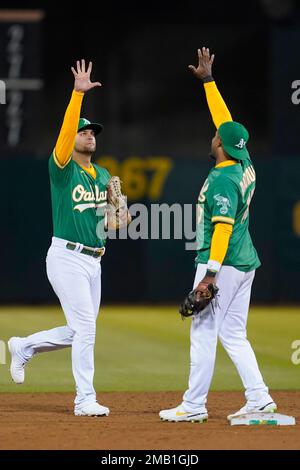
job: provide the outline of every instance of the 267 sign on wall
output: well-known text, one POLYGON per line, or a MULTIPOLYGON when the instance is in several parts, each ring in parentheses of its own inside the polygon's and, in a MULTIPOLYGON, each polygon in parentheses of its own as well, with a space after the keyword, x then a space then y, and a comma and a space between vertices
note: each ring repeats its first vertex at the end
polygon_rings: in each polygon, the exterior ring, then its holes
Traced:
POLYGON ((121 161, 112 156, 102 156, 97 161, 97 163, 107 169, 111 175, 117 175, 121 178, 124 191, 129 200, 134 200, 149 199, 152 201, 159 200, 162 196, 164 187, 167 179, 173 167, 172 159, 167 157, 160 156, 152 157, 142 157, 132 156, 121 161))

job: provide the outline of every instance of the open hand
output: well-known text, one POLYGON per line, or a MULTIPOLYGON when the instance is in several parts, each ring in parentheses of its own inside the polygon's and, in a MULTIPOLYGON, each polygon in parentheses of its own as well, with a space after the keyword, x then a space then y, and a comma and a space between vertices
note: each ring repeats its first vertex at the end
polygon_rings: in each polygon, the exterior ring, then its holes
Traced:
POLYGON ((76 66, 77 64, 77 69, 76 71, 74 67, 71 67, 75 80, 74 85, 74 90, 80 92, 84 92, 84 93, 93 88, 98 86, 102 86, 100 82, 91 82, 90 77, 92 69, 92 61, 91 63, 90 61, 86 72, 85 67, 85 60, 83 59, 82 58, 81 63, 78 59, 76 66))
POLYGON ((188 67, 198 79, 203 79, 207 77, 212 75, 212 65, 215 57, 214 54, 210 55, 210 52, 208 48, 202 47, 202 50, 198 48, 198 66, 197 68, 192 65, 189 65, 188 67))

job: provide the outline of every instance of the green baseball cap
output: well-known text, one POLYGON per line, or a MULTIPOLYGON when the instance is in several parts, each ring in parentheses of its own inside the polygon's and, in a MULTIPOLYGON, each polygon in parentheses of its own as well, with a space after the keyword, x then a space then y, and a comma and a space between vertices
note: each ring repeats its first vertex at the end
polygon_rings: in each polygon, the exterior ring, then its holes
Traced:
POLYGON ((218 129, 218 133, 221 139, 223 148, 227 154, 235 159, 240 160, 246 160, 250 158, 249 153, 246 147, 249 138, 249 134, 246 128, 241 124, 237 122, 233 121, 229 121, 222 124, 218 129))
POLYGON ((95 132, 95 136, 96 135, 102 132, 103 128, 103 125, 98 123, 92 123, 88 120, 84 118, 80 118, 79 121, 78 126, 78 130, 77 132, 87 129, 91 129, 95 132))

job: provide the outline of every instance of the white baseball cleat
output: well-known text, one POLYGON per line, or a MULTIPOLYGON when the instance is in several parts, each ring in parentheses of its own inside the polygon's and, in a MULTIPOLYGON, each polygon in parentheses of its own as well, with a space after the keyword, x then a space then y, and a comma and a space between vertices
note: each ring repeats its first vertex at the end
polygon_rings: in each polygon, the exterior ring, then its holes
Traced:
POLYGON ((277 410, 277 406, 275 402, 271 401, 271 402, 266 403, 263 405, 251 406, 247 405, 247 404, 235 413, 227 416, 227 419, 230 420, 233 418, 250 413, 273 413, 277 410))
POLYGON ((25 378, 25 372, 24 368, 27 362, 27 361, 22 360, 19 354, 18 349, 19 338, 15 337, 13 337, 9 339, 8 344, 8 348, 10 352, 11 356, 11 360, 10 371, 12 379, 16 384, 21 384, 24 382, 25 378))
POLYGON ((182 405, 180 405, 175 408, 166 410, 164 410, 160 411, 159 415, 161 420, 165 421, 176 422, 188 421, 189 422, 197 422, 202 423, 207 421, 208 417, 207 411, 203 410, 203 412, 187 412, 183 409, 182 405))
POLYGON ((80 408, 76 407, 75 408, 74 412, 75 416, 108 416, 110 411, 109 408, 103 406, 95 402, 96 403, 91 403, 84 406, 80 408))

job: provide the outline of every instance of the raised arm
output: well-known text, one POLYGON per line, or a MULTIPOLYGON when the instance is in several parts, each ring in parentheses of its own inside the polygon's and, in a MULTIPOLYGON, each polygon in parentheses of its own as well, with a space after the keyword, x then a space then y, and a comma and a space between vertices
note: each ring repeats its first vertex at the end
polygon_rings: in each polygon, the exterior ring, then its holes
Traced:
POLYGON ((202 80, 204 85, 207 101, 213 121, 217 129, 218 129, 221 124, 228 121, 232 121, 231 115, 220 93, 212 76, 212 66, 215 56, 210 54, 210 52, 208 48, 203 47, 202 50, 198 48, 198 64, 197 68, 192 65, 189 65, 189 68, 197 78, 202 80))
POLYGON ((70 160, 74 146, 75 139, 78 127, 82 103, 84 94, 89 90, 102 84, 98 82, 91 83, 90 78, 92 67, 92 62, 90 62, 86 71, 85 60, 81 60, 81 64, 78 60, 75 68, 71 67, 74 77, 74 87, 70 101, 65 113, 63 122, 54 151, 54 155, 56 163, 60 168, 64 168, 70 160))

